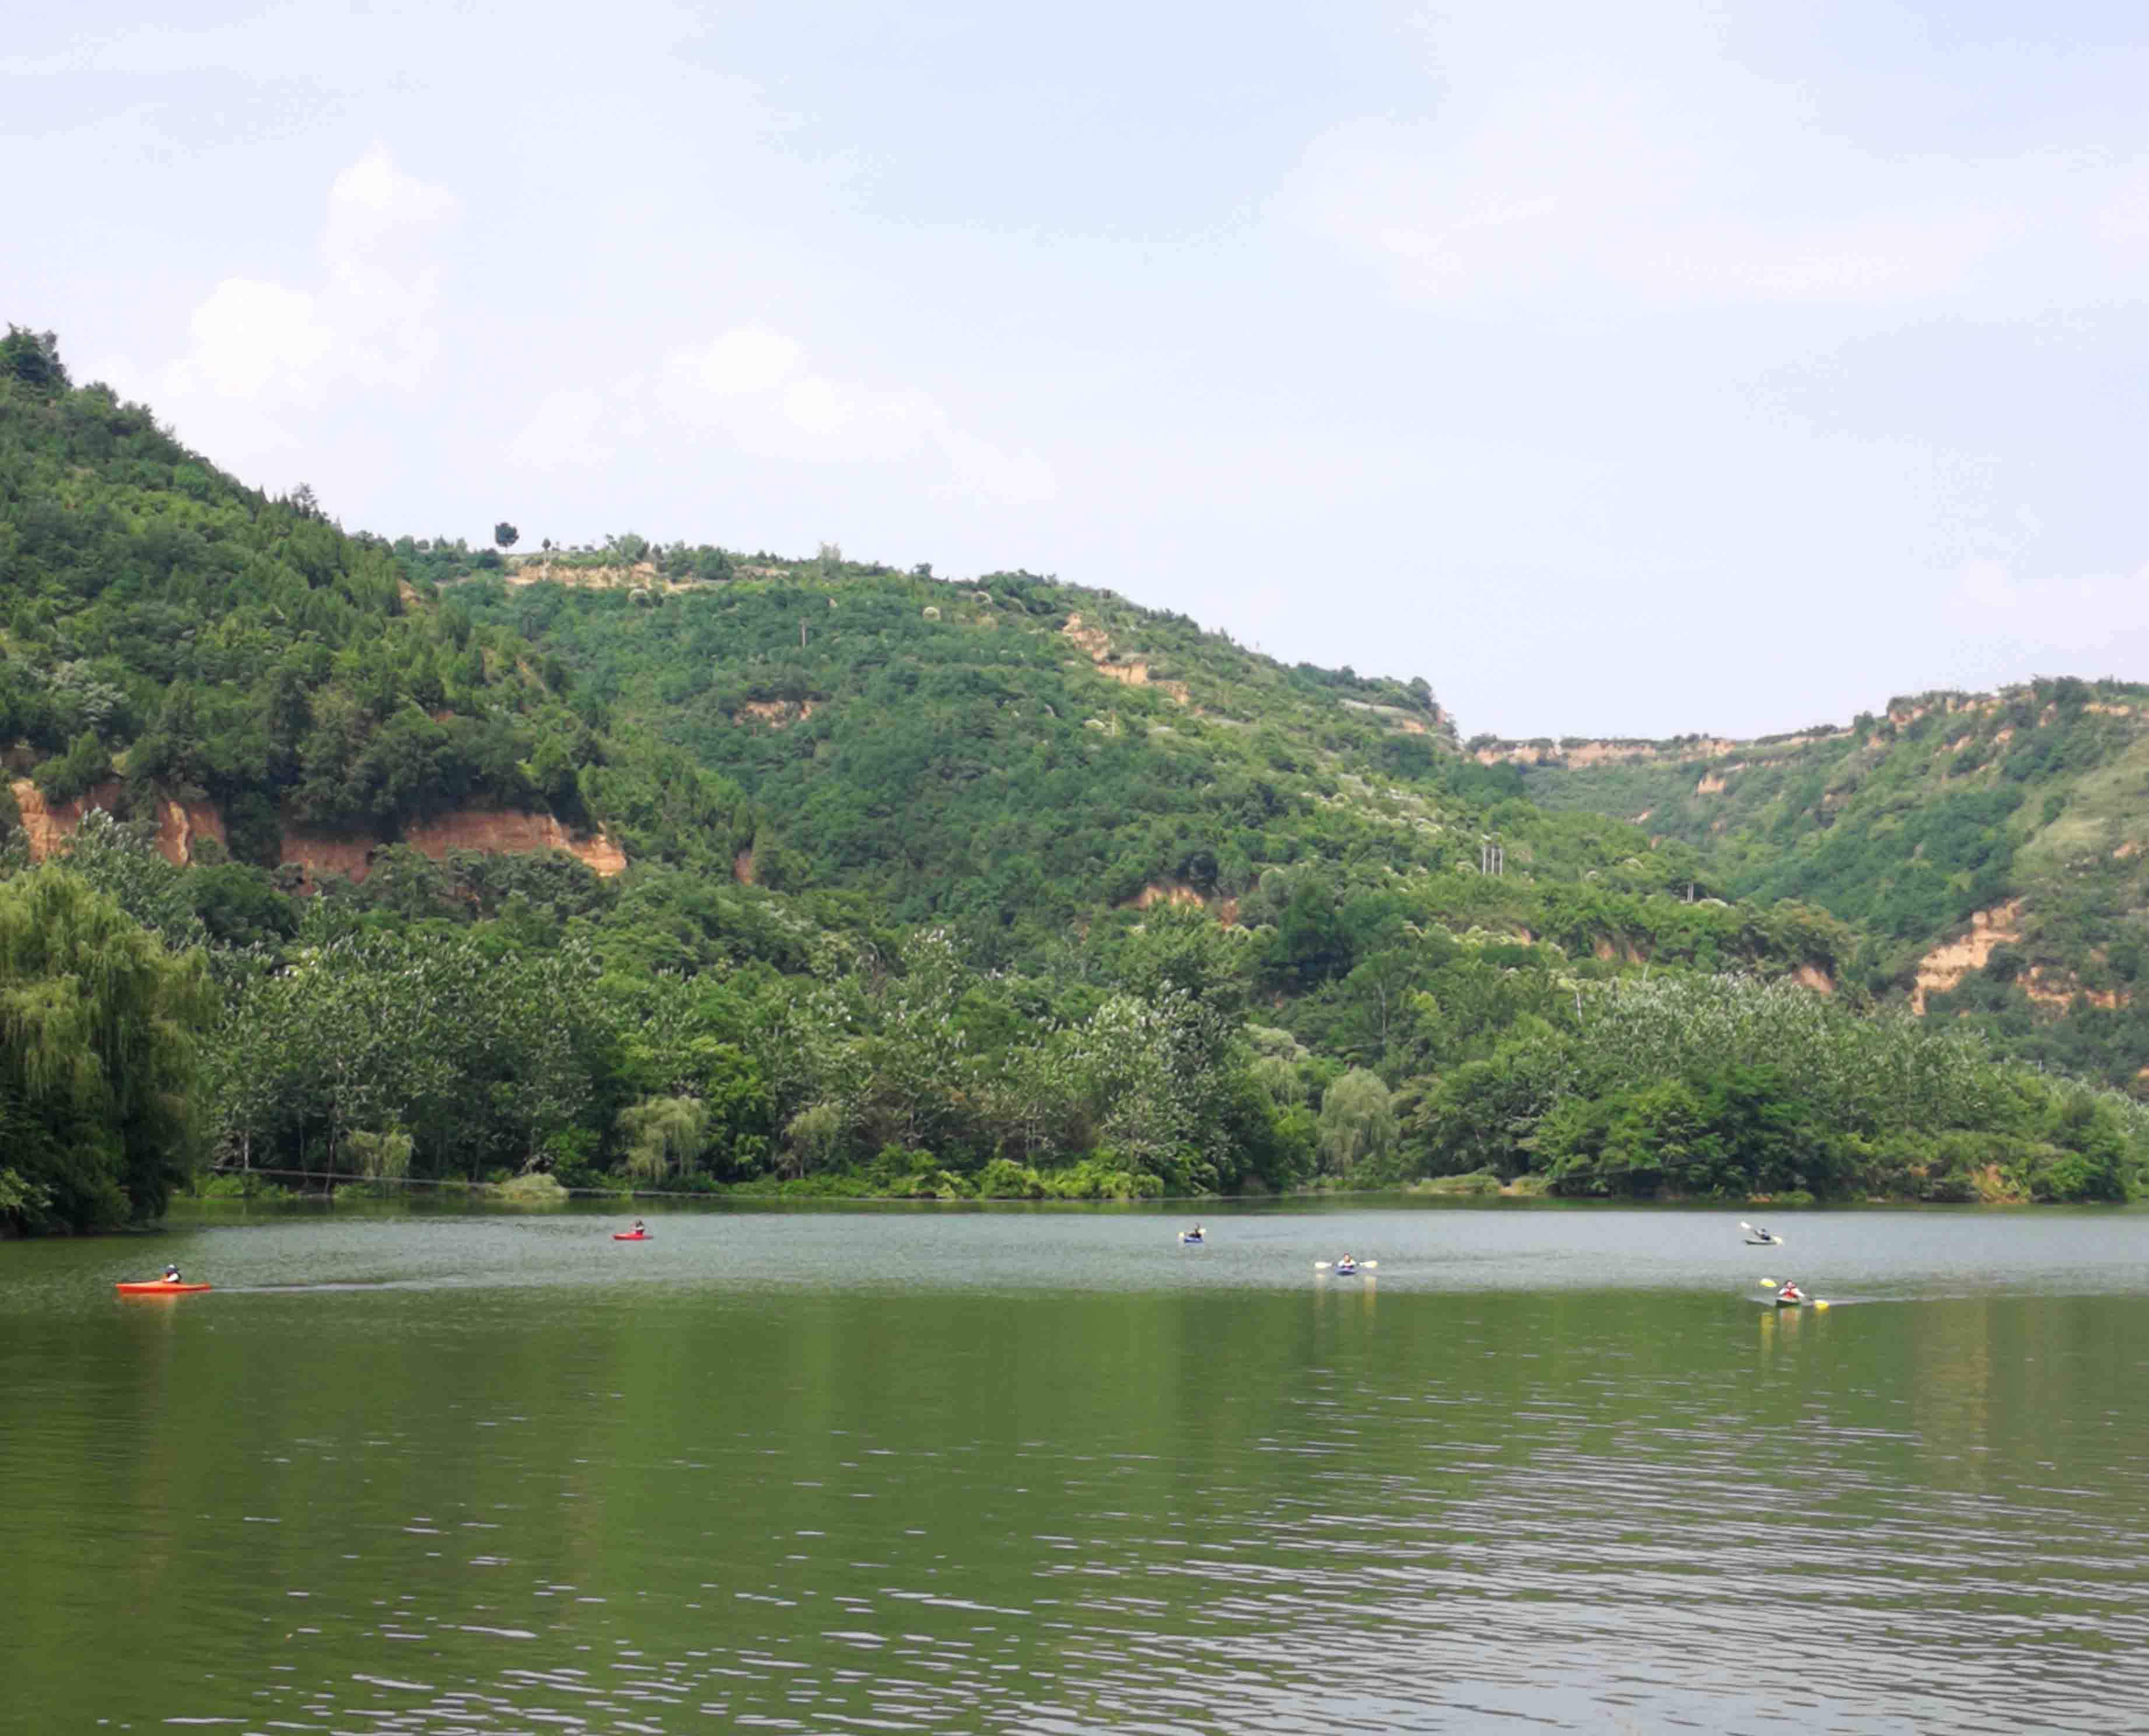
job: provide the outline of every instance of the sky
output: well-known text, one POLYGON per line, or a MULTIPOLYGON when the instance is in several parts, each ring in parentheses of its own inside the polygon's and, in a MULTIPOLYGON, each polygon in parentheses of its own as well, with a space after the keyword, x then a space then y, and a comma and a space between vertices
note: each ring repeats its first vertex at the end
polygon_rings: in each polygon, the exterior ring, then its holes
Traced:
POLYGON ((496 519, 566 544, 622 533, 803 556, 820 546, 954 577, 1022 567, 1188 615, 1273 657, 1428 681, 1466 733, 1749 736, 1848 719, 1900 694, 2066 673, 2149 680, 2149 11, 2128 4, 1538 3, 1399 6, 678 4, 113 3, 17 17, 0 44, 0 158, 11 162, 0 319, 55 332, 77 380, 104 379, 239 478, 280 493, 304 482, 349 530, 486 540, 496 519))

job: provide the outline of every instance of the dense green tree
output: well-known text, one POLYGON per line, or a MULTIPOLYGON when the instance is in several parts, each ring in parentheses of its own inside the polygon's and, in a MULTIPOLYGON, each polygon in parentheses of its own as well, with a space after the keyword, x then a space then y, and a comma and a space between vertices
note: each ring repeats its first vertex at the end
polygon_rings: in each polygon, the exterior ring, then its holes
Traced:
POLYGON ((50 865, 0 883, 0 1109, 5 1112, 10 1220, 27 1227, 99 1228, 160 1212, 170 1188, 190 1175, 204 1134, 197 1085, 199 1044, 215 1017, 216 1000, 201 954, 172 954, 112 900, 65 868, 50 865))
POLYGON ((49 395, 65 390, 70 384, 67 372, 59 358, 57 335, 50 331, 39 333, 10 324, 5 339, 0 339, 0 374, 10 377, 33 393, 49 395))
POLYGON ((1387 1087, 1375 1074, 1361 1069, 1351 1071, 1331 1084, 1324 1095, 1318 1120, 1317 1137, 1324 1171, 1346 1181, 1370 1174, 1379 1175, 1396 1143, 1397 1126, 1387 1087))

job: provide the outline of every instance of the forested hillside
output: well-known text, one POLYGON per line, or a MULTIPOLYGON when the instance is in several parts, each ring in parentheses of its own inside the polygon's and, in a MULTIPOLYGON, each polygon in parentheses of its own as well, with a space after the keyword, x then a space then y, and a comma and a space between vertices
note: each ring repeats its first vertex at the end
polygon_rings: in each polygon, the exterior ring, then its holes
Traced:
POLYGON ((1367 896, 1397 918, 1553 938, 1568 952, 1831 970, 1845 936, 1838 924, 1788 906, 1764 913, 1687 900, 1708 887, 1691 849, 1655 849, 1640 828, 1548 813, 1522 799, 1514 772, 1477 766, 1454 752, 1428 687, 1271 662, 1185 620, 1024 573, 957 584, 842 561, 832 552, 810 562, 739 561, 730 581, 672 588, 515 583, 486 576, 447 592, 476 619, 526 635, 565 665, 594 716, 657 734, 749 793, 761 831, 737 870, 762 885, 855 889, 903 921, 948 921, 988 960, 1014 959, 1088 913, 1146 898, 1195 899, 1263 937, 1263 956, 1279 988, 1303 988, 1347 974, 1358 959, 1367 896), (1504 848, 1504 874, 1479 873, 1486 840, 1504 848))
POLYGON ((1111 594, 1018 572, 954 583, 823 551, 808 560, 622 536, 526 561, 453 541, 345 535, 309 496, 273 501, 229 479, 102 387, 73 387, 51 339, 10 329, 0 367, 0 752, 39 816, 35 838, 0 805, 0 1227, 90 1229, 156 1212, 173 1186, 249 1189, 300 1176, 587 1186, 1080 1198, 1407 1183, 1624 1193, 2122 1198, 2149 1169, 2149 1117, 2125 1099, 2000 1064, 1967 1028, 1865 1016, 1839 979, 1884 942, 1823 908, 1829 877, 1739 899, 1749 868, 1704 828, 1688 837, 1530 801, 1520 771, 1462 756, 1427 681, 1286 667, 1111 594))
POLYGON ((1731 894, 1764 902, 1791 898, 1829 910, 1860 933, 1847 974, 1860 990, 1980 1026, 2009 1052, 2131 1087, 2149 1059, 2149 1007, 2136 1004, 2149 962, 2149 687, 2056 678, 1986 695, 1940 692, 1899 699, 1846 727, 1694 752, 1669 742, 1630 761, 1561 753, 1521 768, 1532 798, 1550 808, 1623 815, 1701 852, 1709 873, 1731 894))
POLYGON ((395 837, 409 823, 470 804, 548 809, 573 826, 618 826, 649 849, 673 852, 702 841, 734 791, 698 787, 682 762, 603 738, 566 697, 564 672, 510 632, 477 626, 462 608, 435 606, 380 539, 343 534, 309 495, 273 501, 224 476, 102 386, 71 390, 57 353, 17 330, 0 369, 0 565, 6 610, 0 620, 0 741, 46 802, 62 804, 113 778, 123 780, 123 813, 158 792, 214 803, 236 859, 273 867, 287 827, 395 837))

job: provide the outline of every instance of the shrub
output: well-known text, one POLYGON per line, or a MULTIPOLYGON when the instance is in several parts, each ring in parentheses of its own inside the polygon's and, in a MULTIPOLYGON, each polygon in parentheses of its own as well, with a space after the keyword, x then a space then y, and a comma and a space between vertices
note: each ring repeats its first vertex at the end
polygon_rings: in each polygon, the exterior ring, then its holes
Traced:
POLYGON ((1044 1187, 1036 1170, 1017 1164, 1004 1157, 996 1157, 986 1165, 977 1180, 976 1192, 980 1198, 1016 1199, 1034 1199, 1044 1197, 1044 1187))

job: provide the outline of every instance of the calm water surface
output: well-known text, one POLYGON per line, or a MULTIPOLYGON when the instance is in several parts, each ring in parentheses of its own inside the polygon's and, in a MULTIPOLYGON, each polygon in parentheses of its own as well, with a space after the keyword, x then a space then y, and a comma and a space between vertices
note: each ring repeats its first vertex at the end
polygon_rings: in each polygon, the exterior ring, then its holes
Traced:
POLYGON ((1761 1732, 2136 1731, 2149 1719, 2149 1213, 1808 1212, 1782 1219, 1783 1249, 1744 1247, 1734 1213, 1455 1209, 1218 1210, 1208 1247, 1181 1250, 1172 1220, 1145 1212, 682 1212, 652 1217, 651 1243, 614 1245, 615 1217, 348 1215, 201 1215, 153 1238, 0 1246, 0 1728, 415 1733, 1311 1731, 1357 1728, 1761 1732), (172 1258, 218 1287, 205 1296, 124 1302, 109 1287, 172 1258), (1758 1277, 1796 1277, 1834 1306, 1782 1314, 1756 1301, 1758 1277), (1379 1262, 1376 1279, 1335 1280, 1312 1267, 1346 1248, 1379 1262))

